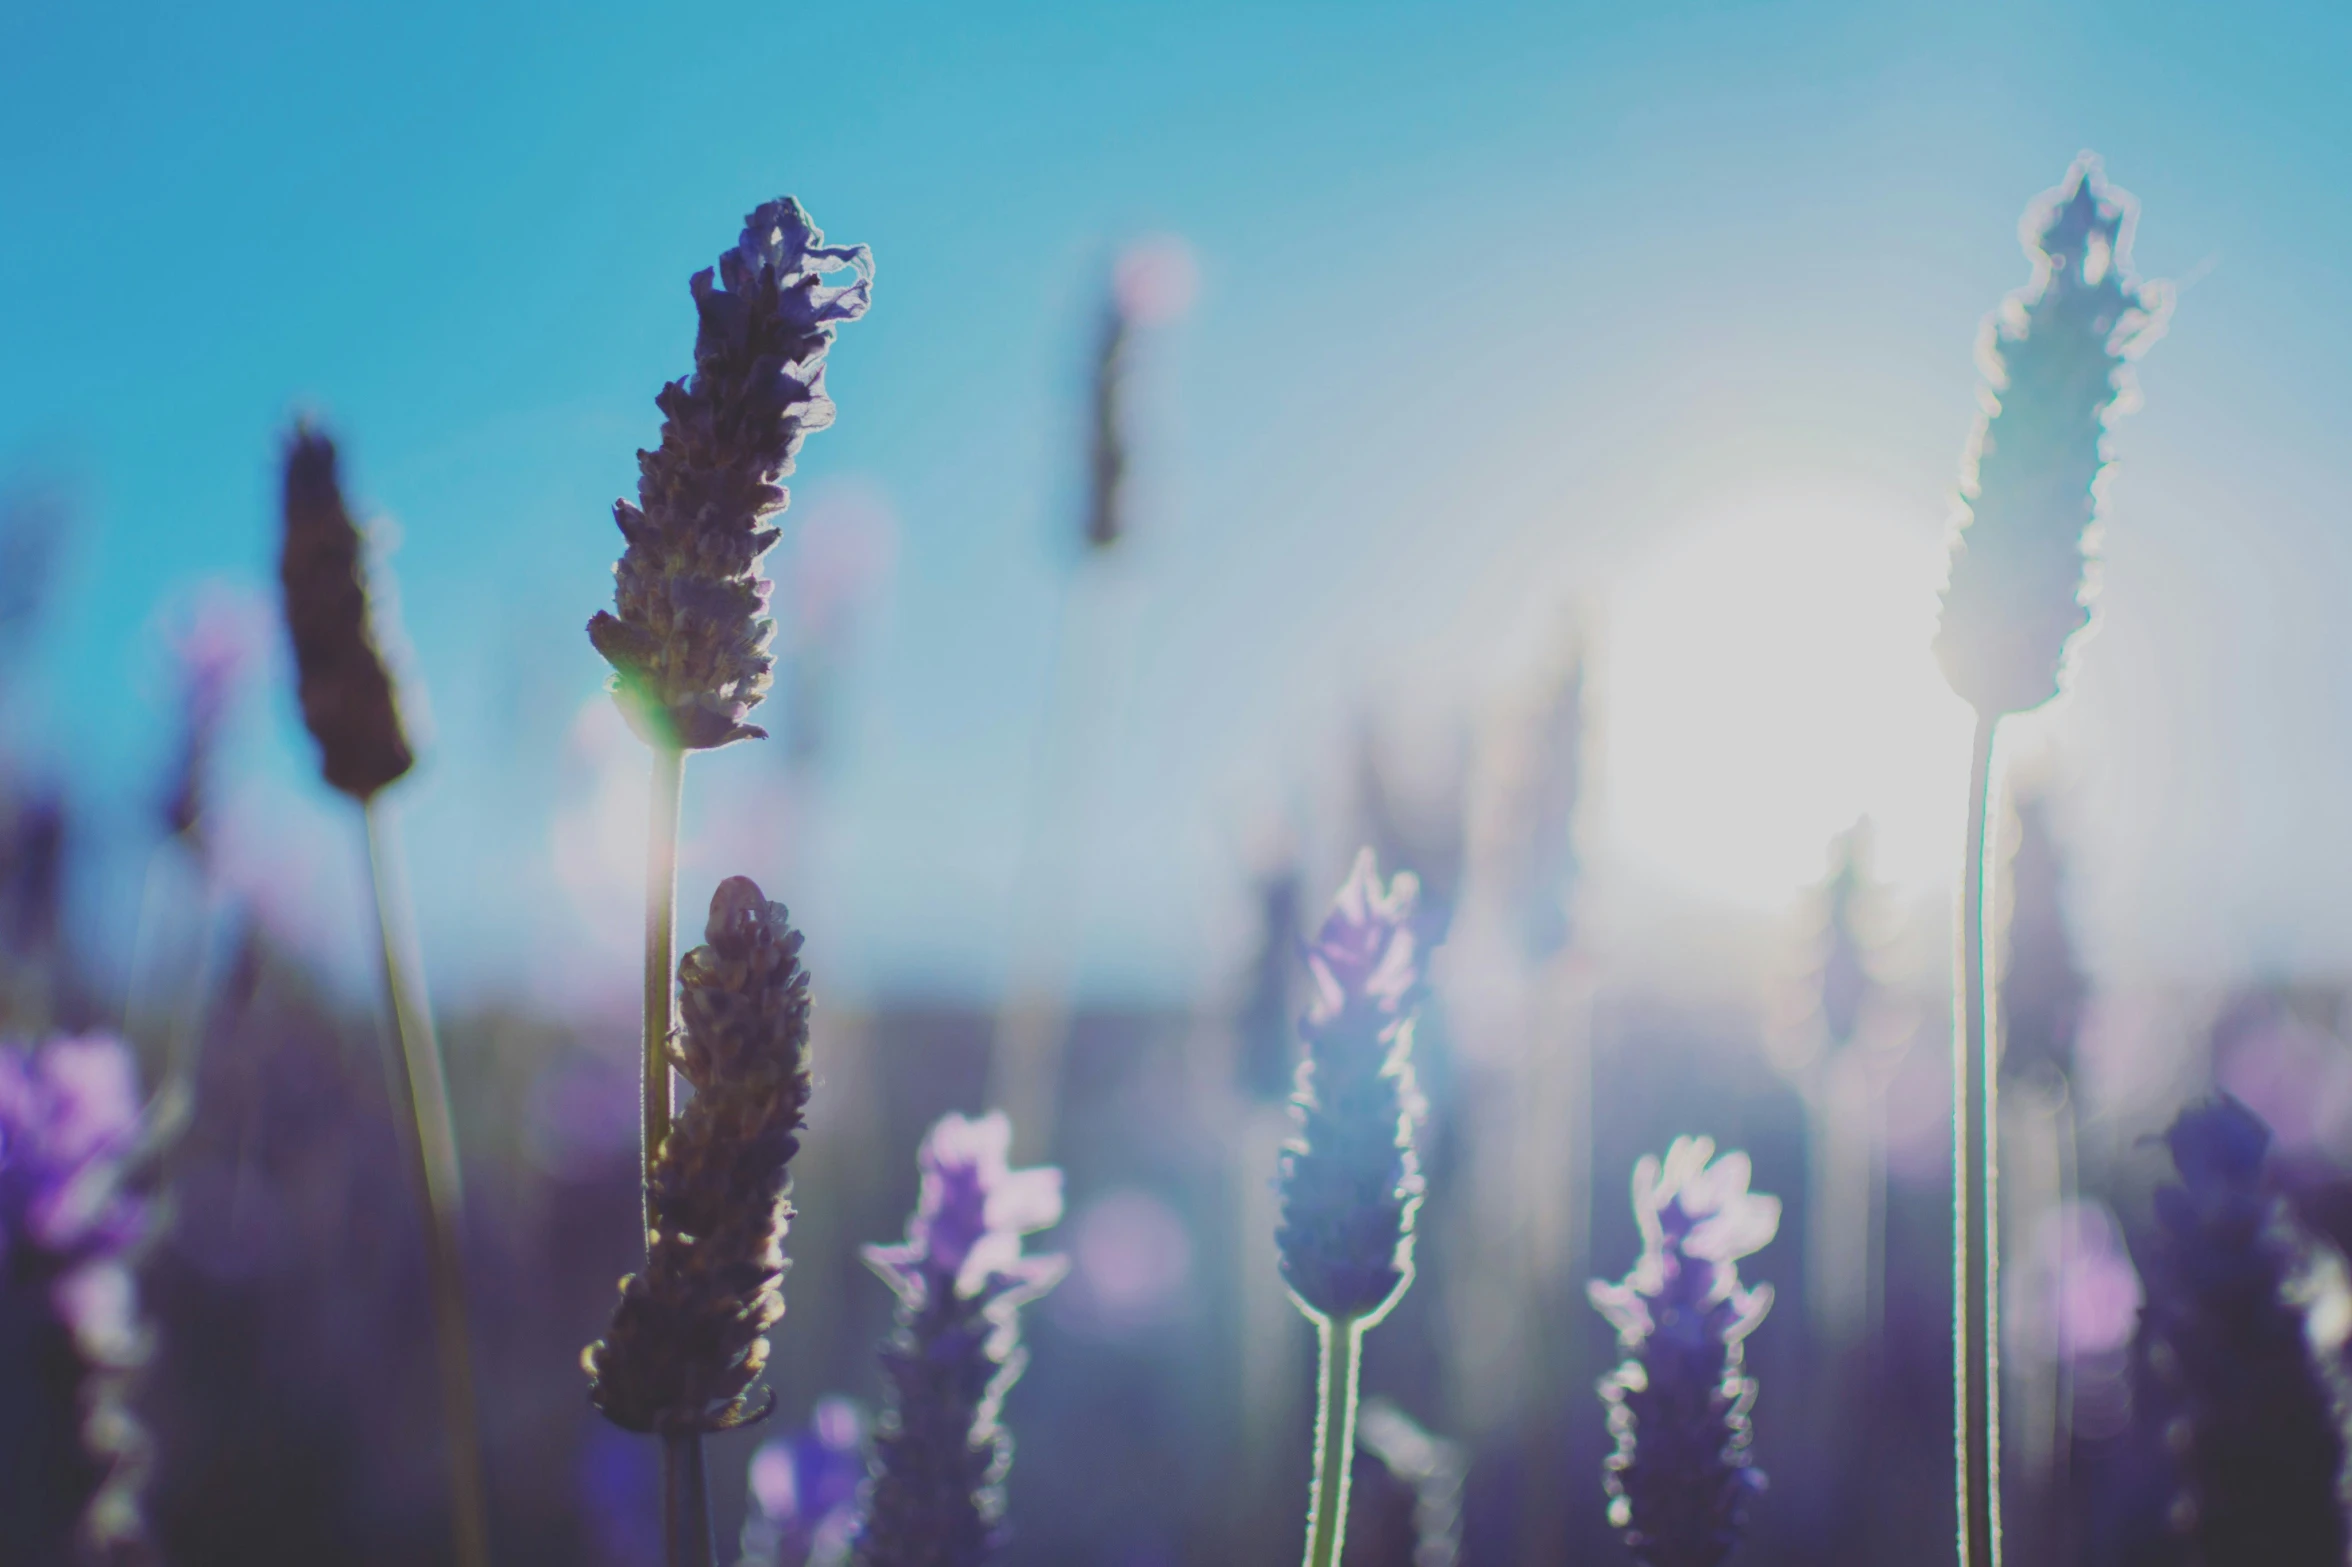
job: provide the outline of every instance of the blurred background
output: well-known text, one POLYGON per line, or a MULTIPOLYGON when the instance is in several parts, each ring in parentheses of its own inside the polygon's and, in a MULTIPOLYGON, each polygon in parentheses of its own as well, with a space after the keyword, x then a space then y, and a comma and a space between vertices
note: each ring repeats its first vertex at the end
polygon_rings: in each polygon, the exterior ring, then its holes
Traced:
POLYGON ((575 1363, 636 1251, 634 1046, 646 769, 580 627, 611 595, 611 514, 693 342, 687 282, 776 193, 877 257, 875 304, 830 360, 839 425, 809 442, 777 552, 775 737, 696 758, 688 795, 681 907, 751 873, 807 928, 821 1067, 769 1428, 713 1444, 722 1536, 761 1514, 753 1451, 842 1396, 871 1405, 890 1297, 855 1254, 904 1224, 920 1130, 946 1109, 1014 1108, 1027 1156, 1066 1166, 1073 1279, 1041 1307, 1014 1396, 1013 1562, 1275 1560, 1297 1547, 1313 1357, 1274 1274, 1272 1180, 1307 930, 1361 842, 1422 877, 1442 947, 1420 1051, 1431 1107, 1422 1281, 1370 1342, 1367 1387, 1432 1436, 1422 1563, 1608 1561, 1596 1379, 1615 1357, 1582 1284, 1632 1263, 1631 1164, 1686 1131, 1747 1149, 1788 1216, 1754 1269, 1780 1296, 1758 1335, 1756 1561, 1883 1562, 1949 1549, 1949 944, 1970 719, 1927 655, 1987 312, 2028 277, 2017 219, 2089 147, 2142 206, 2134 261, 2181 296, 2113 448, 2096 629, 2060 702, 2009 727, 2009 1422, 2014 1551, 2029 1561, 2093 1552, 2137 1291, 2127 1240, 2159 1170, 2142 1137, 2217 1079, 2270 1118, 2313 1224, 2352 1229, 2352 888, 2351 545, 2328 432, 2352 423, 2350 18, 2325 6, 1982 5, 1787 4, 775 10, 231 5, 0 14, 0 1025, 119 1030, 147 1062, 196 1061, 196 1105, 148 1264, 155 1527, 172 1560, 417 1562, 445 1549, 419 1244, 380 1083, 361 839, 299 727, 276 610, 276 457, 297 413, 338 431, 425 760, 395 796, 458 1101, 501 1557, 634 1563, 654 1551, 651 1456, 590 1414, 575 1363))

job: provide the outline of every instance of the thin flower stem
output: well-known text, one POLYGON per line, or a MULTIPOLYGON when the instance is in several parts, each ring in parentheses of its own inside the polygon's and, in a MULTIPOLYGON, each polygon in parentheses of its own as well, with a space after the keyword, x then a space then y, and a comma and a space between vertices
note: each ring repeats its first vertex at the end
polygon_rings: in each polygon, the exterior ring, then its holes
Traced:
POLYGON ((1317 1318, 1319 1345, 1319 1408, 1305 1567, 1337 1567, 1343 1550, 1353 1452, 1363 1322, 1359 1317, 1317 1318))
MULTIPOLYGON (((652 755, 647 867, 643 1027, 643 1093, 642 1194, 644 1223, 649 1249, 655 1222, 651 1207, 654 1162, 671 1128, 672 1094, 669 1041, 673 1026, 676 869, 685 751, 678 746, 656 746, 652 755)), ((702 1437, 692 1432, 663 1435, 663 1542, 667 1567, 711 1567, 714 1559, 702 1437)))
POLYGON ((1955 1139, 1954 1256, 1956 1494, 1959 1567, 2000 1567, 1998 1322, 1997 1057, 1991 1047, 1986 895, 1992 872, 1987 848, 1997 714, 1982 714, 1975 729, 1962 897, 1955 1052, 1955 1139))
POLYGON ((404 1071, 391 1071, 396 1104, 405 1103, 408 1135, 402 1137, 425 1208, 428 1287, 431 1299, 451 1475, 456 1558, 461 1567, 489 1567, 486 1494, 459 1239, 463 1202, 457 1143, 443 1063, 424 986, 420 956, 393 821, 379 795, 363 806, 390 1021, 404 1071))
POLYGON ((703 1437, 697 1432, 663 1434, 663 1517, 665 1561, 673 1567, 707 1567, 714 1562, 714 1546, 703 1437))
POLYGON ((647 867, 643 1007, 641 1184, 646 1235, 652 1233, 651 1188, 655 1160, 671 1126, 671 1068, 667 1048, 673 1025, 673 985, 676 870, 685 752, 678 747, 656 747, 652 754, 647 867))

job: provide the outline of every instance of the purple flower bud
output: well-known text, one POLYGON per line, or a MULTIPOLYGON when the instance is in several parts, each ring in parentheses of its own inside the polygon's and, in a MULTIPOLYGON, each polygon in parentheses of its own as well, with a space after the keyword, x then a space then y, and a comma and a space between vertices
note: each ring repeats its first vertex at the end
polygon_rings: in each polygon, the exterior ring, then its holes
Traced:
POLYGON ((859 1498, 867 1476, 866 1415, 852 1400, 836 1397, 819 1401, 807 1426, 790 1436, 765 1443, 752 1458, 749 1475, 750 1508, 742 1553, 747 1567, 828 1567, 845 1560, 857 1523, 859 1498))
POLYGON ((1730 1553, 1743 1529, 1746 1504, 1764 1485, 1749 1456, 1749 1418, 1757 1384, 1743 1371, 1743 1343, 1771 1307, 1770 1285, 1741 1286, 1736 1263, 1773 1239, 1781 1213, 1778 1199, 1749 1192, 1750 1161, 1737 1151, 1717 1159, 1711 1138, 1677 1138, 1663 1160, 1644 1155, 1633 1176, 1634 1209, 1644 1240, 1644 1252, 1622 1282, 1592 1282, 1589 1298, 1616 1329, 1628 1358, 1599 1385, 1616 1445, 1604 1468, 1610 1519, 1644 1567, 1715 1567, 1730 1553))
MULTIPOLYGON (((2313 1340, 2323 1255, 2297 1229, 2265 1176, 2270 1130, 2240 1102, 2225 1094, 2185 1109, 2164 1137, 2181 1179, 2155 1193, 2157 1230, 2146 1266, 2146 1301, 2134 1358, 2139 1372, 2135 1416, 2155 1438, 2144 1446, 2168 1454, 2175 1478, 2167 1518, 2197 1564, 2260 1562, 2281 1567, 2335 1567, 2346 1559, 2348 1529, 2340 1503, 2347 1447, 2338 1345, 2323 1353, 2313 1340)), ((2341 1295, 2340 1258, 2333 1289, 2341 1295)))
POLYGON ((881 1356, 889 1397, 880 1430, 871 1499, 855 1552, 869 1567, 976 1567, 1001 1542, 1004 1477, 1012 1459, 1012 1442, 997 1420, 1001 1400, 1026 1364, 1019 1342, 1018 1309, 1056 1284, 1067 1269, 1062 1256, 1024 1256, 1021 1236, 1059 1221, 1063 1205, 1059 1169, 1010 1169, 1011 1123, 998 1111, 974 1120, 952 1114, 935 1124, 920 1150, 921 1190, 903 1245, 867 1247, 866 1259, 899 1296, 898 1331, 881 1356))
POLYGON ((1281 1173, 1283 1220, 1277 1236, 1284 1278, 1303 1306, 1328 1318, 1376 1320, 1399 1297, 1411 1278, 1413 1222, 1423 1187, 1411 1142, 1422 1109, 1410 1062, 1412 1026, 1421 988, 1415 934, 1417 881, 1404 873, 1383 889, 1370 850, 1360 855, 1306 957, 1315 995, 1301 1028, 1307 1045, 1295 1097, 1300 1135, 1284 1150, 1281 1173))
POLYGON ((23 1547, 26 1561, 70 1560, 77 1548, 104 1552, 142 1537, 136 1494, 146 1438, 122 1403, 124 1384, 146 1355, 128 1254, 147 1226, 147 1204, 125 1186, 125 1164, 140 1134, 139 1101, 131 1055, 117 1040, 96 1035, 57 1040, 36 1051, 0 1044, 0 1511, 10 1548, 23 1547))
POLYGON ((589 638, 615 669, 614 689, 633 726, 649 743, 701 750, 765 734, 745 721, 771 687, 773 622, 765 616, 771 585, 756 574, 761 559, 780 535, 768 522, 789 499, 781 486, 807 433, 830 425, 835 410, 824 389, 825 359, 838 324, 861 317, 868 305, 873 261, 864 246, 827 246, 799 203, 788 197, 760 205, 715 271, 697 272, 690 282, 699 320, 693 374, 667 385, 656 400, 665 417, 659 449, 641 452, 638 503, 615 502, 615 518, 627 547, 618 565, 615 609, 592 617, 589 638), (854 272, 848 285, 828 286, 827 274, 854 272))

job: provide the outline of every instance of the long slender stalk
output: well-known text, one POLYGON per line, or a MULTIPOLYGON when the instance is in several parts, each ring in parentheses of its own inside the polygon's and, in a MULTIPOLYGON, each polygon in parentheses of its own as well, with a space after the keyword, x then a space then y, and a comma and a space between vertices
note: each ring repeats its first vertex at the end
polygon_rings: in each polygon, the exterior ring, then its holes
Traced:
POLYGON ((1997 714, 1978 718, 1973 747, 1956 990, 1954 1259, 1956 1492, 1959 1567, 1997 1567, 2000 1561, 1998 1324, 1997 1059, 1991 1048, 1986 894, 1992 871, 1987 852, 1997 714))
MULTIPOLYGON (((685 760, 683 748, 657 745, 652 754, 647 866, 643 1014, 643 1133, 641 1165, 644 1221, 649 1247, 654 1225, 651 1208, 654 1162, 672 1126, 672 1084, 668 1048, 672 1028, 677 854, 685 760)), ((711 1567, 714 1559, 702 1437, 696 1432, 663 1435, 663 1537, 667 1567, 711 1567)))
POLYGON ((664 1457, 663 1528, 665 1559, 669 1564, 711 1564, 715 1558, 703 1439, 699 1432, 667 1433, 661 1437, 664 1457))
POLYGON ((1318 1318, 1319 1358, 1318 1409, 1313 1484, 1304 1567, 1337 1567, 1343 1549, 1353 1451, 1363 1323, 1360 1318, 1318 1318))
POLYGON ((427 1268, 452 1483, 455 1548, 460 1567, 489 1567, 486 1494, 459 1239, 463 1202, 458 1150, 443 1063, 431 1015, 393 821, 379 795, 363 806, 388 1008, 403 1070, 395 1073, 396 1103, 405 1102, 410 1134, 402 1139, 412 1158, 426 1216, 427 1268))

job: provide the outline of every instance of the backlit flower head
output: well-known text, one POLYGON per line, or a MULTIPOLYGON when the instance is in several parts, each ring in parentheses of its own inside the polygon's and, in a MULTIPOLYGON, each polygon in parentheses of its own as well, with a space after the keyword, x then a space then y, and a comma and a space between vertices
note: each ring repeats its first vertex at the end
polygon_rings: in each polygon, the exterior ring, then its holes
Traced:
POLYGON ((1935 651, 1952 688, 1986 717, 2038 707, 2058 692, 2067 645, 2088 623, 2086 568, 2110 420, 2128 406, 2125 366, 2161 333, 2171 304, 2167 290, 2140 282, 2130 271, 2131 198, 2105 185, 2096 158, 2079 158, 2061 189, 2028 212, 2021 238, 2035 265, 2032 282, 2003 305, 1986 337, 1987 409, 1967 462, 1962 488, 1970 513, 1956 536, 1935 651))
POLYGON ((590 620, 589 639, 614 668, 614 689, 634 728, 650 743, 699 750, 765 734, 746 720, 772 684, 772 623, 766 613, 771 586, 756 570, 780 534, 768 521, 788 504, 782 485, 807 434, 831 424, 835 409, 824 388, 825 360, 838 324, 861 317, 869 303, 873 260, 864 246, 829 246, 798 202, 786 196, 752 211, 736 245, 690 281, 699 321, 691 375, 667 385, 656 400, 665 417, 659 448, 639 453, 639 500, 615 502, 615 518, 627 546, 616 570, 616 607, 590 620), (853 279, 842 285, 825 281, 846 271, 853 279))
POLYGON ((1412 1138, 1422 1108, 1410 1061, 1413 1020, 1423 986, 1416 956, 1417 883, 1408 873, 1382 885, 1371 853, 1361 853, 1306 955, 1315 994, 1301 1028, 1308 1048, 1297 1077, 1298 1135, 1284 1151, 1281 1172, 1283 1219, 1277 1236, 1285 1280, 1304 1307, 1326 1317, 1374 1320, 1398 1299, 1411 1277, 1413 1220, 1423 1191, 1412 1138))
POLYGON ((1013 1170, 1008 1164, 1011 1124, 1000 1111, 976 1119, 950 1114, 934 1126, 920 1150, 921 1193, 902 1245, 867 1247, 866 1259, 899 1296, 898 1328, 881 1355, 888 1396, 878 1437, 870 1501, 854 1553, 868 1567, 974 1567, 988 1558, 1002 1539, 1003 1480, 1012 1460, 1012 1442, 998 1419, 1002 1398, 1026 1365, 1019 1339, 1018 1309, 1060 1280, 1066 1259, 1023 1254, 1021 1236, 1059 1221, 1062 1209, 1061 1175, 1054 1169, 1013 1170))

